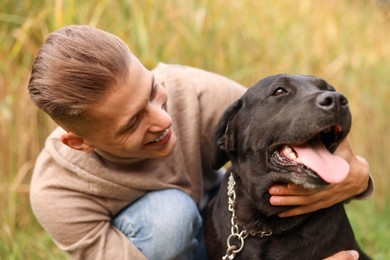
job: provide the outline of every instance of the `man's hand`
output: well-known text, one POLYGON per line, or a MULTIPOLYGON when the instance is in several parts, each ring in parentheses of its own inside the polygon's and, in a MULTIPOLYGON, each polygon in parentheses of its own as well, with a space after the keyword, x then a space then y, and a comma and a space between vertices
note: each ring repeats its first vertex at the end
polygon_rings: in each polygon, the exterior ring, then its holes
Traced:
POLYGON ((274 185, 269 190, 270 195, 271 193, 270 204, 277 206, 298 206, 290 210, 280 213, 278 217, 287 217, 304 214, 315 211, 319 209, 326 208, 364 192, 368 188, 369 172, 369 166, 367 161, 363 157, 357 156, 353 152, 347 137, 338 147, 334 154, 342 157, 349 163, 350 169, 347 178, 343 181, 341 183, 328 185, 326 188, 310 190, 294 184, 282 185, 274 185))
POLYGON ((359 258, 359 253, 357 251, 353 250, 348 250, 350 251, 342 251, 335 254, 323 260, 358 260, 359 258))

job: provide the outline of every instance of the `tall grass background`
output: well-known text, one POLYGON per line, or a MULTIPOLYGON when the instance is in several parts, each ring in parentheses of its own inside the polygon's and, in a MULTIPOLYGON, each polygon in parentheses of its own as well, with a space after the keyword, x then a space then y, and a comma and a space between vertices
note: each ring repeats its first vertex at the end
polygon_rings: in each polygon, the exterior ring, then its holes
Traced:
POLYGON ((0 259, 68 259, 67 255, 58 250, 48 235, 44 232, 35 219, 29 205, 29 183, 35 159, 43 145, 45 138, 55 125, 31 104, 27 94, 27 85, 33 60, 41 44, 49 32, 69 24, 89 24, 116 34, 127 42, 133 51, 150 70, 159 62, 186 64, 222 74, 247 86, 270 74, 283 73, 313 74, 324 78, 349 98, 353 119, 353 126, 350 139, 356 153, 362 155, 369 160, 376 187, 375 194, 368 200, 351 202, 347 206, 348 213, 360 244, 375 259, 390 259, 390 196, 388 192, 390 169, 389 151, 390 143, 389 126, 390 96, 390 21, 387 2, 370 0, 329 0, 325 1, 295 0, 135 0, 100 1, 52 0, 0 0, 0 233, 0 259))

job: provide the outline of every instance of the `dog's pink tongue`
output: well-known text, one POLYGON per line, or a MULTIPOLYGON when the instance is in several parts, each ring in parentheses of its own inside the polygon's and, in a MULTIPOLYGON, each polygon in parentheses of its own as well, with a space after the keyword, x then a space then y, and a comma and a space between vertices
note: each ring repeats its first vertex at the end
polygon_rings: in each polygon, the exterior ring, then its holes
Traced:
POLYGON ((349 165, 342 157, 331 154, 326 148, 320 141, 318 141, 307 143, 297 146, 292 146, 298 155, 301 163, 302 163, 317 173, 325 182, 330 183, 339 183, 345 179, 349 171, 349 165))

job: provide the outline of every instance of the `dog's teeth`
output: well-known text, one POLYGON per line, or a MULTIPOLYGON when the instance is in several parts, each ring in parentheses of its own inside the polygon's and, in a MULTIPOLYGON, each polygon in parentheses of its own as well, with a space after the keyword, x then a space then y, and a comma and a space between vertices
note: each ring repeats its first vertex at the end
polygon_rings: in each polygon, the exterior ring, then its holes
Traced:
POLYGON ((284 151, 286 154, 290 154, 293 153, 293 152, 290 146, 286 145, 284 147, 284 151))
POLYGON ((295 152, 292 148, 292 147, 288 145, 284 145, 282 152, 283 155, 292 160, 297 160, 298 158, 295 152))

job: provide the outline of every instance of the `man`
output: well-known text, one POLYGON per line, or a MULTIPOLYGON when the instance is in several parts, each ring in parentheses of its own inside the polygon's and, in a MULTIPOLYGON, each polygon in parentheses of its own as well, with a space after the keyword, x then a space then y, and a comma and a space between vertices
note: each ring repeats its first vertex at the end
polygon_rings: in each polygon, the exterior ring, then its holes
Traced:
MULTIPOLYGON (((131 52, 126 44, 116 36, 89 26, 68 26, 50 34, 41 48, 33 65, 29 88, 32 101, 52 118, 59 126, 47 139, 45 146, 37 160, 31 184, 31 203, 34 214, 59 247, 76 259, 190 259, 194 256, 198 259, 204 259, 202 248, 202 221, 200 213, 219 183, 220 173, 213 171, 209 163, 213 129, 225 108, 244 93, 245 88, 236 83, 221 76, 201 70, 177 65, 160 65, 152 71, 147 70, 131 52)), ((360 194, 365 190, 364 197, 371 192, 372 186, 369 181, 368 165, 364 159, 355 156, 347 149, 340 149, 351 165, 350 177, 343 183, 321 191, 307 191, 295 186, 274 187, 270 190, 272 203, 282 205, 302 205, 286 213, 282 217, 312 211, 360 194)))

